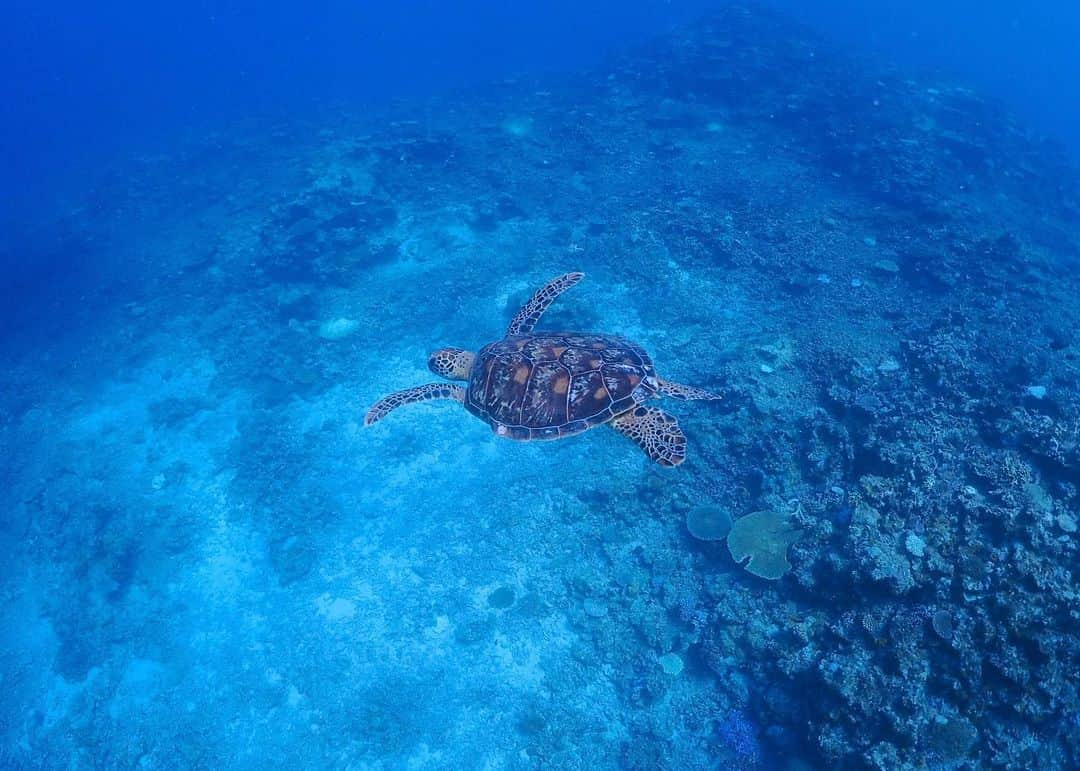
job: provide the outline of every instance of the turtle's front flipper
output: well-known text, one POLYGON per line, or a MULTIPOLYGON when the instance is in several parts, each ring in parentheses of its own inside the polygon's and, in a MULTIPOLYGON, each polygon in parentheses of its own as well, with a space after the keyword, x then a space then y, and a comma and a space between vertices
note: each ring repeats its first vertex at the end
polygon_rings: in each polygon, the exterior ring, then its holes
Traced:
POLYGON ((365 425, 371 425, 384 417, 391 411, 406 404, 437 399, 453 399, 463 403, 465 398, 465 387, 443 383, 432 383, 392 393, 379 401, 370 409, 365 418, 365 425))
POLYGON ((584 274, 579 272, 571 272, 555 278, 535 293, 531 299, 520 309, 512 321, 507 331, 506 336, 526 335, 531 333, 544 312, 560 294, 580 281, 584 274))
POLYGON ((686 449, 686 438, 679 426, 676 418, 655 407, 640 406, 613 419, 610 424, 620 433, 638 444, 651 459, 665 466, 676 466, 684 461, 686 449))
POLYGON ((682 400, 718 400, 724 397, 699 388, 659 379, 659 390, 662 395, 682 400))

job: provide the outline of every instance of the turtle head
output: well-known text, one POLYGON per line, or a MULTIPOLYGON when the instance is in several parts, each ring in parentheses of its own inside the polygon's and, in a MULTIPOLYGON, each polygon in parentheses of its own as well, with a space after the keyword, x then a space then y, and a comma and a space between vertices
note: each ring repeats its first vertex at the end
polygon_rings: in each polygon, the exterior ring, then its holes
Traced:
POLYGON ((475 360, 475 353, 455 348, 442 348, 432 353, 429 358, 428 363, 429 368, 436 374, 448 379, 457 380, 468 380, 471 369, 475 360))

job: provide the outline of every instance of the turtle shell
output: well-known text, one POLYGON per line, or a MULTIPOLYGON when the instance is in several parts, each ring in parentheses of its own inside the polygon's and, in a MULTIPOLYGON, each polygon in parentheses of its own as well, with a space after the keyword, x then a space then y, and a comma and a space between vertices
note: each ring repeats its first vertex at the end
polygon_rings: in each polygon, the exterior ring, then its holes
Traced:
POLYGON ((567 332, 509 337, 485 346, 478 353, 470 375, 465 402, 466 409, 490 424, 497 434, 520 440, 553 439, 577 433, 611 420, 656 393, 658 385, 652 361, 641 347, 630 341, 614 336, 567 332))

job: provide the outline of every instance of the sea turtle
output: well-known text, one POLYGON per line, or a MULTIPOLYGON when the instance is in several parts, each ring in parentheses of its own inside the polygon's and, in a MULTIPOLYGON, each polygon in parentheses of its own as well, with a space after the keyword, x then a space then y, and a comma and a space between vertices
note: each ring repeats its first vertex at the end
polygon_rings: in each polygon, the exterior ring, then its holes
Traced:
POLYGON ((461 402, 468 411, 487 422, 498 436, 519 440, 559 439, 606 423, 638 444, 651 459, 665 466, 679 465, 685 458, 686 439, 674 417, 644 402, 654 397, 667 396, 685 400, 708 400, 722 398, 708 391, 659 378, 650 357, 637 343, 612 335, 576 332, 533 332, 543 313, 560 294, 580 281, 584 274, 573 271, 548 282, 517 312, 503 339, 488 344, 475 353, 455 348, 440 348, 429 356, 428 366, 437 375, 467 384, 432 383, 396 392, 377 402, 366 415, 365 425, 371 425, 402 405, 435 399, 452 399, 461 402))

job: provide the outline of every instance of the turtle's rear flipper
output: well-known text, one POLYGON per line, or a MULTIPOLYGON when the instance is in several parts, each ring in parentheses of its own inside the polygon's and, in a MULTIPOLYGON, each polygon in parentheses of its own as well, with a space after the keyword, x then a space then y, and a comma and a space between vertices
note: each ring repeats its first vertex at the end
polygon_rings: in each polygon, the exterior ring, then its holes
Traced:
POLYGON ((682 400, 718 400, 724 397, 699 388, 669 381, 661 379, 659 382, 659 390, 662 395, 682 400))
POLYGON ((443 383, 432 383, 392 393, 379 401, 370 409, 365 418, 365 425, 370 425, 380 420, 393 410, 406 404, 437 399, 453 399, 463 403, 465 396, 465 387, 443 383))
POLYGON ((610 423, 618 432, 637 443, 651 459, 665 466, 675 466, 681 464, 685 458, 686 446, 686 438, 679 426, 676 418, 655 407, 640 406, 613 419, 610 423))
POLYGON ((549 282, 534 294, 532 298, 520 309, 510 324, 506 333, 507 337, 530 334, 544 312, 559 295, 580 281, 584 274, 579 272, 571 272, 558 277, 549 282))

